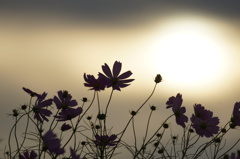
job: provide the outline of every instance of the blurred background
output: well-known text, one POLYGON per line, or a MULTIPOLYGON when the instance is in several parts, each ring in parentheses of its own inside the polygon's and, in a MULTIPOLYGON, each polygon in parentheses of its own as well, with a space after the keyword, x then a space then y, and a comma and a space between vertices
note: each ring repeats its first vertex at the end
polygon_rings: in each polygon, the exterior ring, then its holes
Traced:
MULTIPOLYGON (((234 103, 240 100, 240 9, 240 1, 172 1, 100 1, 91 0, 87 1, 10 1, 0 2, 0 72, 1 76, 0 89, 0 140, 0 149, 1 155, 7 142, 8 134, 15 120, 7 114, 11 114, 13 109, 29 102, 29 97, 21 88, 26 87, 40 93, 47 91, 49 98, 55 96, 58 90, 68 90, 79 103, 83 97, 91 98, 94 93, 83 86, 83 73, 97 75, 101 70, 101 65, 106 63, 111 67, 116 60, 122 62, 122 72, 130 70, 134 73, 131 77, 135 79, 131 85, 120 92, 115 91, 109 110, 110 124, 115 125, 115 133, 119 132, 130 118, 129 111, 134 110, 147 98, 153 88, 155 75, 160 73, 163 78, 154 95, 139 115, 139 123, 135 125, 139 127, 139 135, 146 127, 142 125, 147 119, 145 111, 149 111, 149 105, 156 105, 158 110, 153 117, 152 130, 164 121, 164 118, 171 114, 171 110, 165 110, 166 102, 170 96, 174 96, 178 93, 183 94, 183 105, 187 107, 189 118, 193 111, 193 105, 198 102, 214 112, 214 116, 219 116, 222 127, 230 118, 234 103)), ((111 91, 107 90, 100 93, 103 107, 106 103, 111 91)), ((234 129, 231 136, 237 133, 234 129)), ((175 125, 174 119, 171 124, 175 125)))

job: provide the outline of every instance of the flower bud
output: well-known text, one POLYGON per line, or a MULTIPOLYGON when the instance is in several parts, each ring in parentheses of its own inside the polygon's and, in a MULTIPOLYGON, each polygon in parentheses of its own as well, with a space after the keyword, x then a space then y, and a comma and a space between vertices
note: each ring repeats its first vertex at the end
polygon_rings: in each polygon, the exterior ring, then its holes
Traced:
POLYGON ((149 108, 153 111, 157 110, 156 109, 156 106, 152 106, 149 108))
POLYGON ((106 116, 105 114, 98 114, 97 117, 99 120, 105 120, 106 116))
POLYGON ((83 102, 87 102, 88 99, 85 97, 83 97, 82 100, 83 102))
POLYGON ((169 128, 169 125, 166 123, 164 123, 163 126, 165 129, 169 128))
POLYGON ((23 110, 24 110, 28 107, 26 105, 22 105, 21 108, 23 110))
POLYGON ((156 74, 158 75, 156 76, 154 81, 156 82, 154 83, 160 83, 162 80, 162 78, 160 74, 156 74))
POLYGON ((136 111, 131 111, 131 115, 134 116, 136 115, 136 111))

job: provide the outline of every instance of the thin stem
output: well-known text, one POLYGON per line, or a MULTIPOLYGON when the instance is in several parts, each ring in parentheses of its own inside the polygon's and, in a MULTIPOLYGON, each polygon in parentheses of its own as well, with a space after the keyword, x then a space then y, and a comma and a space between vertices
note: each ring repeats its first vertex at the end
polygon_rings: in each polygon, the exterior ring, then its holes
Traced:
POLYGON ((67 141, 64 145, 63 148, 67 147, 66 146, 70 141, 76 131, 78 127, 78 125, 80 122, 80 121, 82 118, 90 108, 92 105, 94 101, 96 92, 95 90, 94 95, 92 101, 86 110, 82 115, 78 122, 77 122, 76 126, 74 130, 67 141))
MULTIPOLYGON (((113 154, 115 151, 118 145, 126 131, 130 123, 134 116, 130 116, 132 117, 130 118, 122 132, 121 137, 120 135, 119 141, 115 146, 113 149, 113 150, 109 158, 110 158, 114 155, 113 154)), ((156 83, 153 89, 153 90, 149 96, 137 110, 136 113, 137 114, 141 109, 149 100, 152 96, 155 91, 157 84, 158 83, 156 83)))
POLYGON ((145 144, 145 145, 142 146, 142 147, 134 157, 133 159, 135 159, 137 156, 141 151, 145 146, 146 148, 146 144, 147 146, 148 144, 154 137, 159 131, 163 126, 165 122, 166 123, 168 119, 169 119, 173 116, 175 115, 173 113, 172 115, 165 119, 165 121, 163 123, 155 132, 149 139, 145 144))
MULTIPOLYGON (((18 140, 17 137, 17 125, 15 125, 14 132, 14 134, 17 146, 17 151, 19 152, 20 151, 19 146, 18 140)), ((16 116, 15 121, 16 123, 18 121, 16 116)))
POLYGON ((148 119, 147 124, 146 130, 143 142, 143 146, 145 142, 145 140, 146 140, 149 128, 149 125, 152 114, 153 111, 151 111, 148 119))
POLYGON ((136 133, 134 123, 134 119, 133 117, 132 124, 133 132, 134 138, 135 152, 137 151, 137 144, 136 133))

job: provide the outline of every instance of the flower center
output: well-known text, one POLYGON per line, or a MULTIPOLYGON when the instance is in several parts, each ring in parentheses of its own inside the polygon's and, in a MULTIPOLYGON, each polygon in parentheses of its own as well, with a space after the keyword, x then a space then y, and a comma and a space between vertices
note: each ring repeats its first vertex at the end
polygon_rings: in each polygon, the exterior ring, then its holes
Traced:
POLYGON ((68 107, 69 106, 65 103, 62 103, 61 106, 62 109, 67 109, 68 107))
POLYGON ((207 125, 205 122, 203 122, 200 124, 200 128, 204 130, 206 129, 207 125))
POLYGON ((111 82, 112 80, 112 85, 116 85, 118 83, 118 79, 116 78, 112 78, 111 82))
POLYGON ((40 114, 40 108, 35 106, 32 108, 32 109, 34 113, 38 114, 39 112, 40 114))

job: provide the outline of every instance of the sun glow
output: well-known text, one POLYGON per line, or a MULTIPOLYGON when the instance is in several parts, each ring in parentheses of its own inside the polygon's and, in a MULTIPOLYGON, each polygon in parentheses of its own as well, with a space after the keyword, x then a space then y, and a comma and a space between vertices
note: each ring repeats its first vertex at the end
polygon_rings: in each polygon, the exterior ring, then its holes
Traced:
POLYGON ((154 69, 156 71, 160 71, 168 82, 171 82, 177 85, 199 86, 201 87, 216 84, 217 79, 223 77, 226 67, 226 56, 225 58, 226 48, 219 39, 216 33, 217 30, 213 28, 211 23, 197 19, 176 19, 171 21, 165 26, 160 29, 160 33, 155 34, 155 37, 151 44, 152 46, 154 69))

